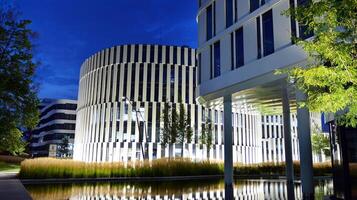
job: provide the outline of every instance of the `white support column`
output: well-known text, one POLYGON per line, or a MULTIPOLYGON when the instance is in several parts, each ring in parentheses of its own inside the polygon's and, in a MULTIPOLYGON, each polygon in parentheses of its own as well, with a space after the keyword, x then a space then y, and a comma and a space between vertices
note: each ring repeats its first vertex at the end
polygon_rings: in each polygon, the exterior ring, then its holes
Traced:
MULTIPOLYGON (((310 114, 308 108, 297 108, 297 128, 299 141, 300 159, 300 165, 301 183, 302 187, 303 199, 313 199, 314 197, 313 175, 312 152, 311 141, 310 118, 310 114)), ((306 100, 306 96, 302 92, 297 90, 296 95, 297 102, 300 102, 306 100)))
POLYGON ((224 96, 224 169, 225 185, 232 186, 233 184, 233 166, 232 145, 232 98, 231 94, 224 96))
POLYGON ((283 87, 282 92, 283 117, 284 137, 285 156, 286 170, 287 187, 288 195, 288 199, 294 199, 294 189, 293 185, 294 177, 294 171, 293 166, 291 137, 290 110, 288 91, 287 87, 283 87))

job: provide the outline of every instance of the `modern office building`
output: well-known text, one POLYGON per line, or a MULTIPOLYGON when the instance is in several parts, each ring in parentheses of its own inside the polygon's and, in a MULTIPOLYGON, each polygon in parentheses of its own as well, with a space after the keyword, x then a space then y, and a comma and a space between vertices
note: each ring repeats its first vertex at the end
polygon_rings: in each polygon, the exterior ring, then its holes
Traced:
POLYGON ((40 121, 38 125, 35 129, 30 132, 31 137, 30 142, 30 149, 32 156, 37 157, 72 157, 73 153, 73 146, 75 130, 76 114, 77 103, 75 100, 61 99, 43 99, 41 102, 39 107, 40 111, 40 121))
POLYGON ((293 36, 305 39, 312 35, 306 31, 306 27, 299 24, 294 19, 281 14, 291 6, 300 6, 308 1, 300 0, 198 0, 199 8, 197 17, 198 25, 198 68, 199 74, 197 91, 200 102, 220 104, 224 109, 225 173, 225 183, 230 186, 233 182, 232 159, 232 117, 231 112, 236 104, 247 102, 254 108, 263 108, 278 111, 283 114, 285 154, 286 158, 288 183, 293 181, 293 173, 292 162, 293 158, 290 125, 290 113, 297 111, 297 132, 299 139, 300 152, 301 168, 301 177, 303 197, 309 199, 313 197, 313 185, 312 154, 310 134, 310 115, 308 109, 295 106, 297 101, 304 100, 305 96, 302 92, 297 90, 287 81, 285 74, 276 75, 276 69, 285 69, 296 65, 305 66, 308 61, 306 53, 299 47, 294 44, 291 38, 293 36))
MULTIPOLYGON (((191 118, 191 126, 194 131, 192 142, 184 146, 184 156, 196 160, 207 159, 207 151, 205 145, 201 145, 200 138, 201 131, 207 117, 213 122, 213 144, 209 154, 210 159, 223 160, 223 113, 220 107, 210 105, 209 109, 195 103, 196 83, 196 50, 187 47, 152 45, 121 45, 102 50, 85 60, 81 68, 78 106, 75 141, 74 159, 90 162, 117 161, 127 162, 143 159, 143 148, 147 152, 150 160, 169 156, 169 147, 163 148, 160 144, 160 134, 163 123, 162 116, 163 104, 168 103, 174 107, 178 107, 180 102, 182 102, 191 118)), ((247 113, 248 108, 244 108, 238 113, 234 113, 234 161, 239 162, 250 163, 261 162, 261 135, 257 134, 261 132, 260 116, 253 113, 247 113)), ((174 148, 174 156, 179 156, 183 145, 177 144, 174 148)))

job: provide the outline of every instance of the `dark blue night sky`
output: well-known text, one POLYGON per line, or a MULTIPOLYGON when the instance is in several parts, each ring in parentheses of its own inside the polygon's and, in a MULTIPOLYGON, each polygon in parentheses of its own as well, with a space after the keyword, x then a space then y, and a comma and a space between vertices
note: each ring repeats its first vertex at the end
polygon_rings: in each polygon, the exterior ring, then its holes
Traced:
POLYGON ((197 33, 196 22, 197 2, 194 0, 17 0, 17 5, 22 13, 22 17, 33 21, 31 28, 35 31, 39 33, 39 38, 35 42, 37 46, 36 51, 36 58, 40 60, 42 64, 38 69, 35 80, 40 84, 39 98, 64 98, 77 99, 78 80, 80 65, 90 55, 104 48, 120 44, 140 43, 151 44, 187 45, 193 47, 197 47, 197 33))

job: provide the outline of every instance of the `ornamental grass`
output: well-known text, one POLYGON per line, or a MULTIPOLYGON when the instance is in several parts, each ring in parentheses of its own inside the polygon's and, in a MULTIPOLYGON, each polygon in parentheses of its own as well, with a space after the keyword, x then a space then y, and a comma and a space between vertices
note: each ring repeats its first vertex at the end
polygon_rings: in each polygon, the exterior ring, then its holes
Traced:
MULTIPOLYGON (((102 178, 125 177, 158 177, 181 176, 219 175, 224 174, 224 166, 222 162, 212 162, 207 161, 201 162, 194 162, 187 159, 160 159, 152 161, 144 161, 132 162, 125 165, 119 162, 107 163, 89 163, 71 160, 48 158, 37 158, 35 159, 27 159, 21 163, 21 169, 19 174, 20 178, 27 179, 61 178, 102 178)), ((234 167, 234 174, 238 176, 241 175, 253 175, 257 176, 272 175, 285 175, 285 163, 264 163, 244 165, 245 164, 236 163, 234 167)), ((331 163, 320 163, 314 165, 314 176, 331 175, 331 163)), ((294 172, 295 176, 300 176, 300 167, 299 162, 294 162, 294 172)))
POLYGON ((59 178, 99 178, 122 177, 153 177, 176 176, 187 176, 210 175, 216 175, 223 174, 223 164, 210 162, 194 162, 184 159, 162 159, 151 161, 135 162, 129 163, 126 165, 118 162, 108 163, 88 163, 70 160, 49 158, 37 158, 35 159, 30 159, 26 160, 21 163, 21 169, 19 174, 20 178, 28 179, 59 178))

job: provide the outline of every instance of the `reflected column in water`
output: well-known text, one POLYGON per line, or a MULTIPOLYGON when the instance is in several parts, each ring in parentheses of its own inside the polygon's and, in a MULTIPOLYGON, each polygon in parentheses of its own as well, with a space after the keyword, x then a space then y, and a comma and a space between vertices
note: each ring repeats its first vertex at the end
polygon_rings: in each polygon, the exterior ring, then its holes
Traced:
POLYGON ((225 184, 225 200, 232 200, 234 199, 233 190, 233 184, 225 184))

